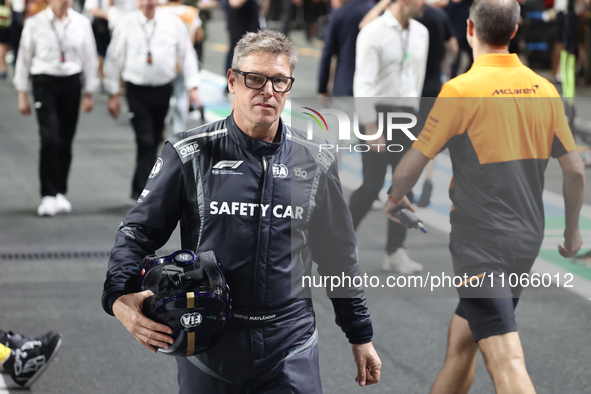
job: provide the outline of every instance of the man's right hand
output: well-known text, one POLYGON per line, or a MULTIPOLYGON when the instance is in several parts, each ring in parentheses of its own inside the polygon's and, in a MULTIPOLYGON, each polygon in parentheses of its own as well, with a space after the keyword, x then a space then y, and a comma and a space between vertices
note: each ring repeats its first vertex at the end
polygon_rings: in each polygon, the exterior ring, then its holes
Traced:
POLYGON ((145 317, 142 312, 143 301, 147 298, 153 295, 153 291, 147 290, 146 291, 124 295, 120 297, 113 303, 112 310, 114 315, 137 340, 140 344, 153 352, 157 352, 157 347, 168 349, 169 345, 174 343, 173 338, 166 334, 172 334, 172 330, 168 327, 145 317))
POLYGON ((116 119, 119 116, 120 112, 120 103, 117 95, 111 95, 108 104, 108 109, 109 113, 112 117, 116 119))
POLYGON ((573 230, 565 230, 564 235, 565 241, 563 245, 558 245, 559 252, 563 257, 568 258, 572 257, 576 255, 580 249, 583 243, 581 235, 578 228, 573 230))

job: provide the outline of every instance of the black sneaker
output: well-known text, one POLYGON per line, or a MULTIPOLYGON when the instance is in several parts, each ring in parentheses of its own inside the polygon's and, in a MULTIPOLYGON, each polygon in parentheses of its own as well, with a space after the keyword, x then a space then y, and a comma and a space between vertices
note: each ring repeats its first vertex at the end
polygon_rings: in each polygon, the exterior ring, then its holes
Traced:
POLYGON ((432 182, 431 180, 426 179, 423 185, 421 196, 417 203, 418 208, 419 207, 426 207, 430 204, 430 200, 432 192, 433 187, 432 182))
MULTIPOLYGON (((14 349, 19 348, 23 344, 28 341, 33 340, 29 338, 26 338, 19 334, 11 331, 6 332, 4 331, 0 331, 0 343, 10 349, 14 349)), ((8 375, 10 374, 6 369, 1 369, 0 374, 4 374, 8 375)))
POLYGON ((17 333, 11 331, 3 332, 2 338, 0 339, 0 343, 7 347, 11 349, 15 349, 19 348, 26 342, 33 340, 35 340, 31 338, 27 338, 17 333))
POLYGON ((14 348, 9 358, 3 365, 4 370, 8 372, 15 383, 23 387, 30 387, 53 360, 58 352, 62 342, 62 334, 52 331, 39 338, 33 339, 26 339, 18 348, 14 348))

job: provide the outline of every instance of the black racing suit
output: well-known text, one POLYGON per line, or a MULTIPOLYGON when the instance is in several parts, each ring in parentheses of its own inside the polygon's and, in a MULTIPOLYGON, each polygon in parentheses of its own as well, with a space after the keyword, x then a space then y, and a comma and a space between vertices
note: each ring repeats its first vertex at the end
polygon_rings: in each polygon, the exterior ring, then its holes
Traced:
MULTIPOLYGON (((193 390, 196 380, 200 387, 231 392, 238 387, 251 387, 245 392, 263 392, 270 382, 290 386, 289 392, 320 392, 314 317, 310 301, 310 289, 302 285, 302 275, 311 275, 313 259, 317 264, 319 275, 359 276, 355 236, 349 211, 342 195, 335 154, 320 147, 321 139, 307 140, 304 133, 279 122, 280 142, 272 143, 250 138, 239 129, 231 117, 174 136, 167 141, 136 206, 129 212, 120 226, 110 258, 102 299, 103 308, 111 315, 113 301, 123 294, 135 292, 136 276, 141 259, 163 247, 180 220, 182 248, 197 251, 213 250, 222 263, 230 289, 234 309, 254 313, 272 311, 285 318, 252 326, 245 326, 237 318, 220 343, 194 359, 178 359, 181 392, 193 390), (311 359, 310 372, 301 366, 301 357, 311 359), (203 373, 190 370, 196 364, 203 373)), ((336 321, 352 343, 368 343, 373 333, 363 288, 350 287, 328 294, 334 306, 336 321)))

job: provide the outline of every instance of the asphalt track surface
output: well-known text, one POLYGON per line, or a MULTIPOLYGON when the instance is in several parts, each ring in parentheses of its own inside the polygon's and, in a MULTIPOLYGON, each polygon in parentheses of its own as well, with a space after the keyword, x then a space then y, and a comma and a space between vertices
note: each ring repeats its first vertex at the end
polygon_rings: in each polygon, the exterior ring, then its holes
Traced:
MULTIPOLYGON (((53 363, 30 391, 36 393, 86 393, 90 394, 177 393, 176 368, 173 359, 151 353, 140 345, 117 321, 102 311, 100 300, 108 256, 118 224, 131 206, 128 199, 135 152, 132 132, 124 110, 118 121, 107 117, 105 96, 96 94, 95 109, 91 114, 81 114, 74 150, 68 197, 73 205, 73 213, 52 218, 38 218, 35 211, 39 202, 37 169, 39 142, 34 116, 22 117, 18 114, 16 94, 8 83, 0 81, 0 312, 0 328, 36 337, 52 329, 63 333, 64 341, 60 352, 53 363)), ((354 382, 356 370, 347 340, 335 324, 331 302, 317 290, 314 301, 319 333, 320 362, 324 393, 427 393, 443 362, 448 324, 458 302, 453 290, 440 297, 416 296, 379 289, 368 291, 368 302, 374 325, 374 344, 383 362, 382 379, 379 385, 361 388, 354 382)), ((591 379, 591 302, 567 289, 526 289, 516 313, 529 373, 539 393, 591 393, 591 379)), ((452 273, 447 234, 434 225, 426 236, 414 230, 408 234, 407 247, 411 256, 425 265, 425 271, 452 273)), ((362 272, 385 280, 387 275, 381 271, 386 223, 379 211, 371 211, 358 230, 362 272)), ((471 393, 493 393, 494 389, 480 356, 471 393)), ((547 170, 547 189, 561 194, 560 170, 554 161, 547 170)), ((315 76, 315 58, 300 60, 300 74, 315 76)), ((22 392, 4 375, 6 382, 0 381, 0 393, 22 392)), ((216 72, 221 54, 208 51, 211 69, 216 72)), ((176 232, 164 249, 172 251, 180 247, 176 232)), ((436 188, 435 200, 446 193, 436 188)), ((349 182, 344 182, 345 194, 350 194, 349 182)), ((424 217, 437 214, 430 210, 423 213, 424 217)))

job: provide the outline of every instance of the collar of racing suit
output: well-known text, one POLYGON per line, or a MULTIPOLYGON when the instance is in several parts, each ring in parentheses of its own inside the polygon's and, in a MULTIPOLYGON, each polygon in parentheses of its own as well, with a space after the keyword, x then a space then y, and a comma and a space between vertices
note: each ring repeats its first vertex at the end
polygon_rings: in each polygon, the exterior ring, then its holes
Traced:
POLYGON ((285 131, 283 123, 280 117, 278 128, 281 132, 280 141, 276 143, 273 143, 252 138, 244 133, 236 124, 232 113, 228 119, 227 128, 230 138, 238 145, 244 149, 258 156, 271 156, 276 154, 284 144, 285 138, 285 131))

